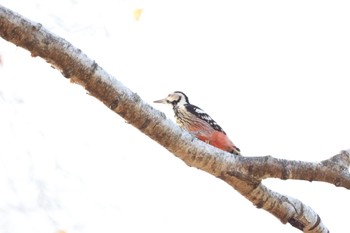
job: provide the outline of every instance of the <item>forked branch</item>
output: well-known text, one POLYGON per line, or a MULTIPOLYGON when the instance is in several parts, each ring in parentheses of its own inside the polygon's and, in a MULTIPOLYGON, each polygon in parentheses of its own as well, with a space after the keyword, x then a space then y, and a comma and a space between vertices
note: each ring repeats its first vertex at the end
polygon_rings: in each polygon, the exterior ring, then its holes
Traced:
POLYGON ((227 182, 256 206, 269 212, 280 219, 283 224, 288 222, 296 228, 305 232, 324 233, 328 231, 317 214, 311 209, 298 200, 291 197, 284 196, 271 190, 261 184, 261 180, 267 178, 294 179, 326 182, 349 189, 350 185, 349 166, 349 151, 344 151, 328 160, 317 163, 276 159, 270 156, 262 157, 249 157, 237 156, 221 151, 202 142, 182 130, 160 112, 154 109, 121 83, 102 69, 95 61, 90 59, 78 49, 65 40, 52 34, 40 24, 32 22, 6 8, 0 6, 0 36, 12 43, 29 51, 33 57, 39 56, 44 59, 74 83, 80 84, 93 96, 101 101, 112 110, 121 116, 129 123, 151 138, 156 141, 182 160, 188 165, 205 171, 227 182))

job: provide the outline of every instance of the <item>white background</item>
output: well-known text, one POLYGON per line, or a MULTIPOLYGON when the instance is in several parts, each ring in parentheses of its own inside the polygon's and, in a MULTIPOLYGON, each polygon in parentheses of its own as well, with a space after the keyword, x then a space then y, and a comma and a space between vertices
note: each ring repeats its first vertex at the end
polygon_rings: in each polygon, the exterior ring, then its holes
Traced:
MULTIPOLYGON (((153 100, 159 99, 176 90, 185 91, 192 103, 204 109, 221 125, 245 156, 262 156, 266 155, 293 160, 320 161, 350 147, 349 70, 350 54, 350 3, 346 1, 210 1, 186 0, 168 1, 152 0, 86 1, 2 0, 1 4, 44 26, 72 43, 145 100, 172 118, 172 109, 165 106, 152 104, 153 100), (134 10, 142 8, 143 12, 139 21, 134 18, 134 10)), ((188 167, 181 161, 135 129, 99 102, 91 97, 80 87, 72 84, 40 58, 33 59, 28 52, 0 39, 0 52, 3 64, 0 68, 0 231, 4 233, 34 233, 154 232, 299 232, 290 226, 281 224, 275 217, 255 207, 224 182, 196 169, 188 167)), ((271 189, 299 199, 314 209, 333 233, 346 232, 348 227, 349 191, 326 184, 313 182, 268 180, 265 183, 271 189)))

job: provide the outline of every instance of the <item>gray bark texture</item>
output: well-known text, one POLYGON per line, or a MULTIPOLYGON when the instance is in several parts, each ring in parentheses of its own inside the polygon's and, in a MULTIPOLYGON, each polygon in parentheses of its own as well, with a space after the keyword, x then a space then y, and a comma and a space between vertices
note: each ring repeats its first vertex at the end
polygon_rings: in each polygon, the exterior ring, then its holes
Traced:
POLYGON ((326 182, 336 186, 350 189, 350 176, 349 172, 350 156, 350 150, 345 150, 325 161, 315 162, 292 161, 274 158, 270 156, 256 157, 236 156, 212 147, 198 140, 194 137, 181 129, 170 120, 165 117, 165 115, 143 101, 141 97, 126 87, 114 77, 106 72, 93 60, 87 57, 82 51, 65 40, 51 33, 40 24, 33 22, 10 10, 0 6, 0 36, 10 42, 29 51, 33 57, 40 57, 53 67, 61 72, 63 76, 71 81, 84 87, 90 95, 98 99, 110 109, 121 116, 131 125, 137 128, 143 133, 157 142, 183 161, 189 166, 198 168, 211 174, 224 181, 253 203, 256 207, 261 208, 275 216, 284 224, 289 223, 300 231, 312 233, 325 233, 329 231, 323 223, 319 215, 306 205, 294 198, 282 195, 269 189, 260 182, 264 179, 269 178, 289 179, 326 182))

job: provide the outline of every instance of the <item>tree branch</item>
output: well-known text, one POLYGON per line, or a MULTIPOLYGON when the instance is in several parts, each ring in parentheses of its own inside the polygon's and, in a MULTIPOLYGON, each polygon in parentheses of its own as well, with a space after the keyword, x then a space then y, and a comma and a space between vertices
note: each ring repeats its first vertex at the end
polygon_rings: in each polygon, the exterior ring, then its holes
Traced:
POLYGON ((112 110, 121 116, 129 123, 151 138, 156 141, 182 160, 188 165, 205 171, 225 181, 249 200, 256 206, 265 210, 277 217, 283 223, 289 223, 296 228, 305 232, 322 233, 329 232, 323 224, 320 218, 312 209, 301 202, 291 197, 284 196, 269 189, 261 183, 262 179, 271 178, 309 180, 326 182, 349 189, 350 185, 349 164, 349 151, 343 151, 338 155, 319 163, 315 163, 277 159, 270 156, 260 157, 248 157, 236 156, 222 151, 200 141, 178 127, 163 114, 146 103, 138 96, 113 77, 104 71, 95 61, 90 59, 78 49, 63 39, 50 33, 40 24, 32 22, 6 8, 0 6, 0 36, 14 44, 30 51, 33 57, 39 56, 44 59, 74 83, 80 84, 93 96, 101 101, 112 110))
POLYGON ((240 172, 244 174, 248 174, 258 180, 269 178, 278 178, 284 180, 288 179, 312 181, 320 181, 330 183, 350 190, 350 175, 349 171, 350 157, 350 150, 347 151, 342 151, 338 154, 326 160, 317 163, 313 162, 295 161, 274 158, 270 156, 258 157, 245 157, 239 158, 239 167, 241 167, 240 172))

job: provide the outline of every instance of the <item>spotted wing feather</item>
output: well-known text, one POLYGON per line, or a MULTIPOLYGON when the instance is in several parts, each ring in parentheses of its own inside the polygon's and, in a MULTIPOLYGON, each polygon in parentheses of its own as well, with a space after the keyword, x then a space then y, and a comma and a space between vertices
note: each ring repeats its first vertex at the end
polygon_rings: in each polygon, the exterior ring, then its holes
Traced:
POLYGON ((188 105, 185 105, 187 111, 201 119, 209 124, 213 129, 221 132, 225 134, 226 136, 226 134, 222 128, 206 113, 200 108, 196 106, 191 104, 186 104, 188 105))

